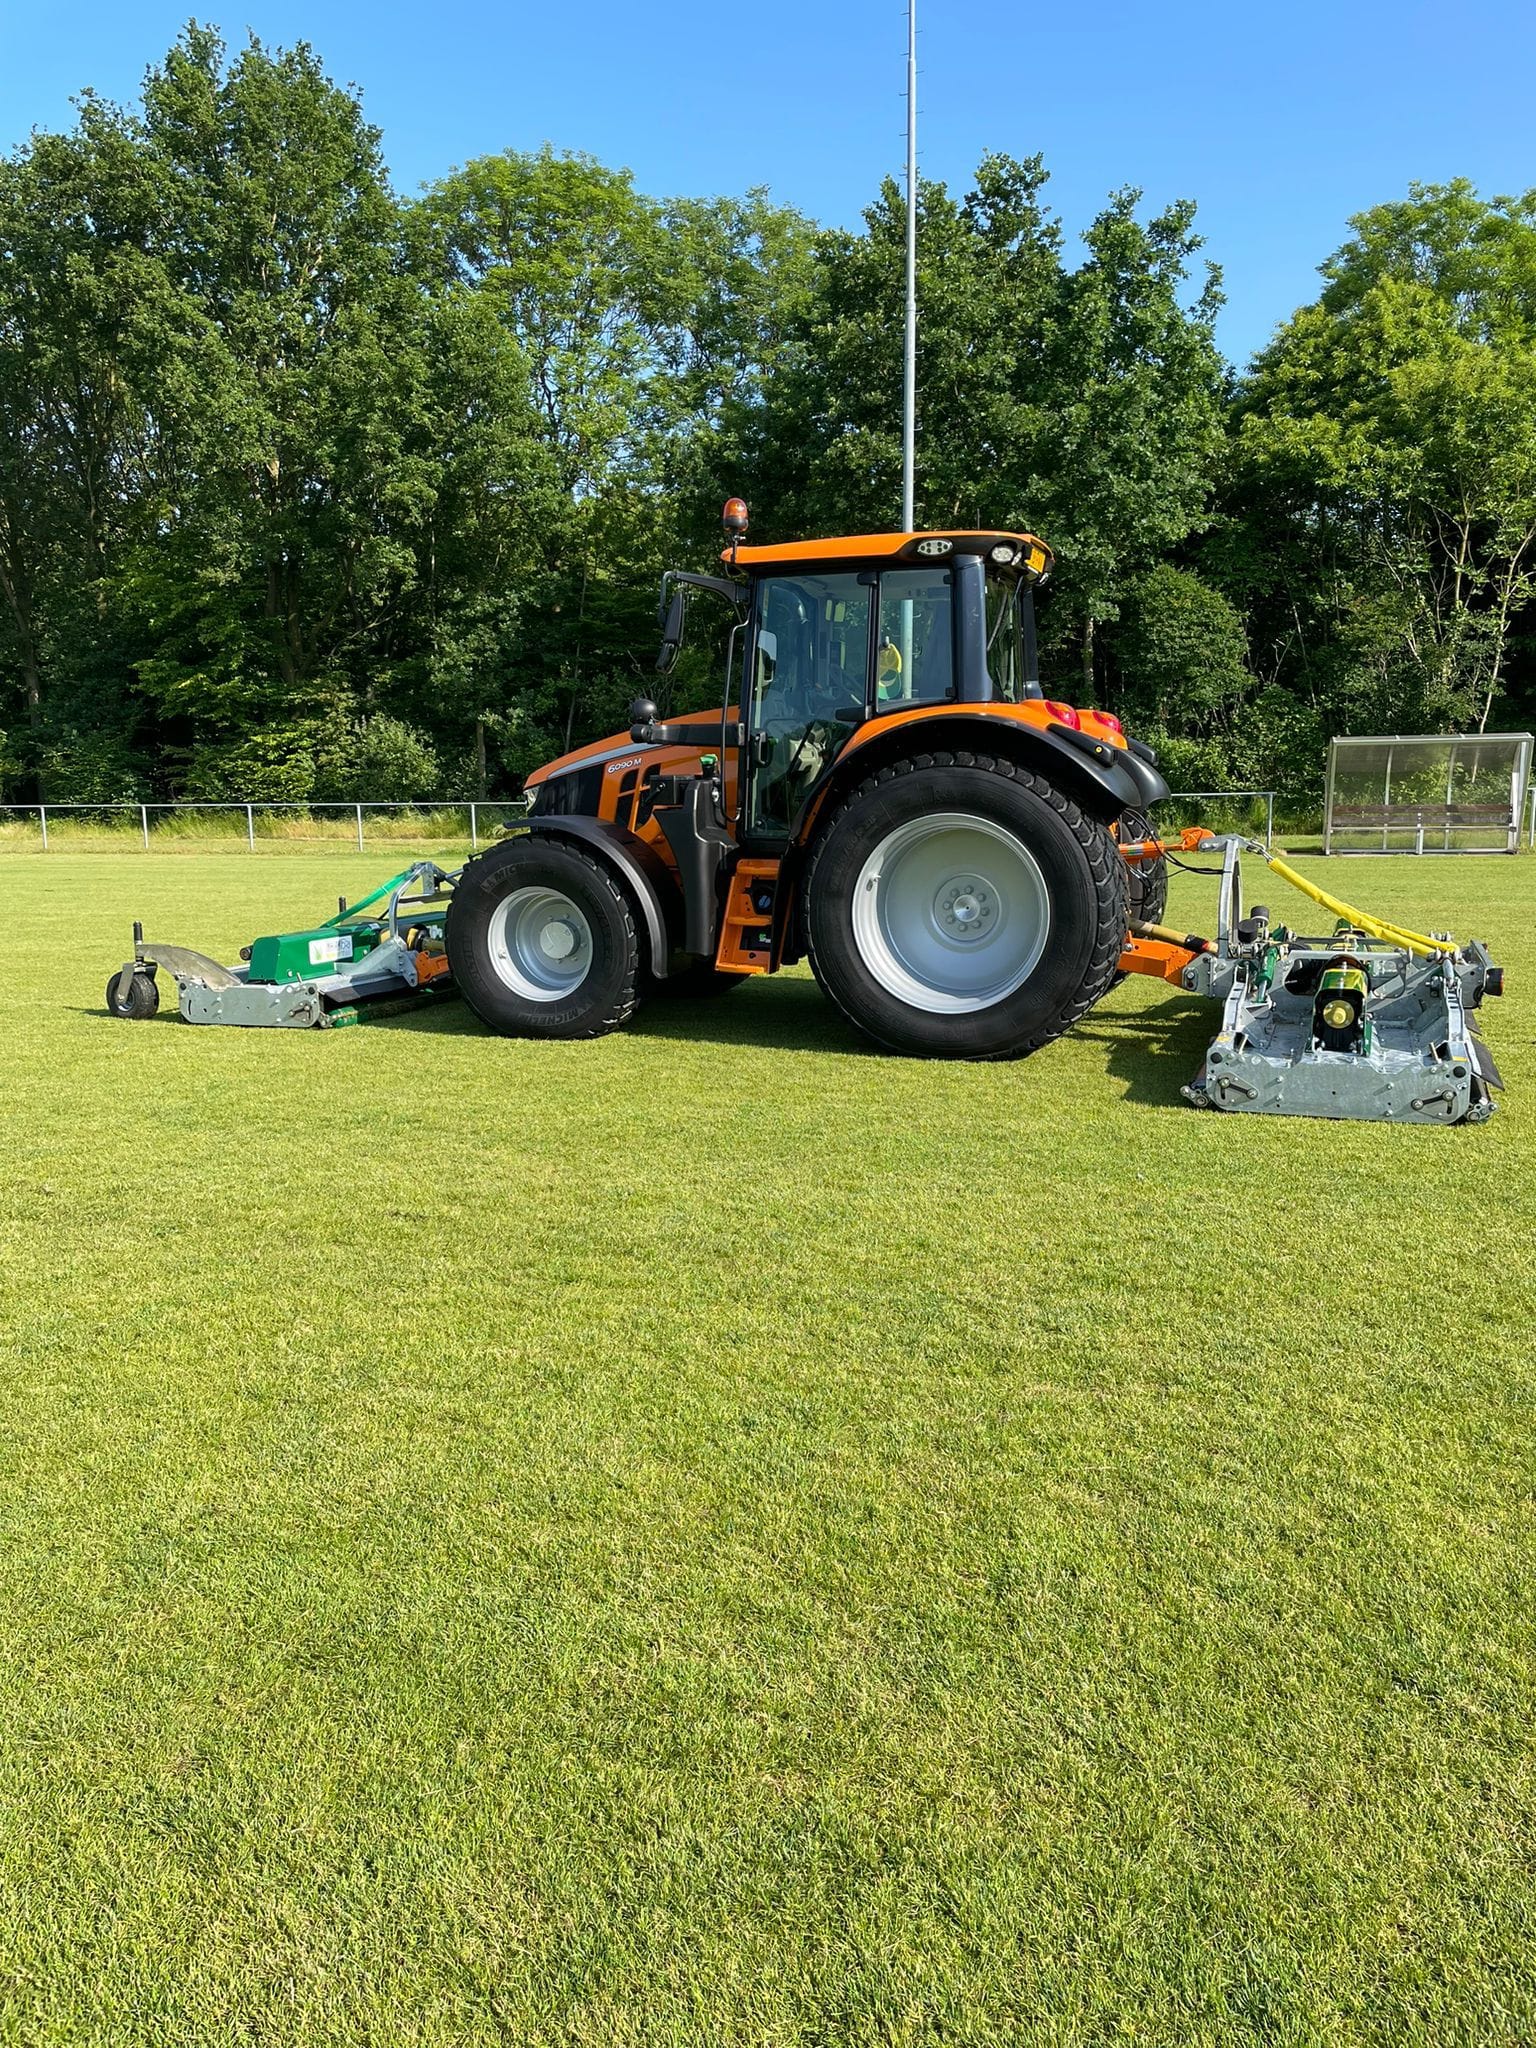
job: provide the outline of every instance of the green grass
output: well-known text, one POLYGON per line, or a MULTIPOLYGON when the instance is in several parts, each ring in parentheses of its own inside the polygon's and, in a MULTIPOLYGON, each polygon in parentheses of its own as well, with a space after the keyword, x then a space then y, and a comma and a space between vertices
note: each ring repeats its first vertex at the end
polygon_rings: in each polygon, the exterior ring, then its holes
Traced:
MULTIPOLYGON (((1017 1067, 930 1066, 866 1053, 797 973, 690 1012, 653 1005, 627 1034, 572 1048, 491 1039, 460 1009, 324 1035, 115 1023, 100 1006, 131 922, 226 957, 258 931, 303 923, 388 870, 378 856, 255 862, 237 852, 199 860, 77 855, 0 862, 11 892, 0 1104, 0 2039, 28 2044, 713 2044, 1527 2042, 1536 2036, 1533 1327, 1536 1323, 1536 862, 1334 862, 1327 879, 1373 909, 1496 941, 1512 986, 1487 1023, 1510 1093, 1489 1126, 1447 1132, 1199 1115, 1178 1102, 1215 1014, 1149 983, 1126 983, 1071 1038, 1017 1067)), ((1213 885, 1182 882, 1172 915, 1200 922, 1213 885)))

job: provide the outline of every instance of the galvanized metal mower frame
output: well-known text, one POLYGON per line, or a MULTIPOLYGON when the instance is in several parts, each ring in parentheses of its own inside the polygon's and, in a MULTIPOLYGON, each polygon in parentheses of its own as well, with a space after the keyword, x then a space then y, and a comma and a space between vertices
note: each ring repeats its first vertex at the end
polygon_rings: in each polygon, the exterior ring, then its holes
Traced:
POLYGON ((1473 1015, 1485 995, 1502 993, 1502 975, 1481 943, 1458 944, 1449 934, 1429 935, 1439 947, 1423 951, 1340 921, 1331 935, 1305 938, 1274 922, 1264 906, 1242 909, 1241 854, 1257 844, 1235 839, 1225 842, 1216 942, 1184 968, 1183 986, 1224 1003, 1222 1022, 1199 1073, 1181 1092, 1198 1106, 1228 1111, 1435 1124, 1483 1121, 1494 1112, 1491 1090, 1503 1084, 1473 1015))

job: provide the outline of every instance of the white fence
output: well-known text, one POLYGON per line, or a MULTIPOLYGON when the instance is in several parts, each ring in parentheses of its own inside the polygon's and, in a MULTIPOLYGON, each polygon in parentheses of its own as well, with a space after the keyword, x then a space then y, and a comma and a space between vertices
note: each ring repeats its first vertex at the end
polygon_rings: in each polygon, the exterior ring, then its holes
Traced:
MULTIPOLYGON (((500 824, 515 823, 527 813, 523 797, 498 801, 466 798, 456 803, 214 803, 0 803, 0 822, 9 817, 36 820, 42 851, 49 851, 49 822, 118 818, 136 827, 146 855, 153 846, 153 817, 191 817, 217 815, 244 821, 244 840, 253 855, 260 836, 256 830, 257 817, 311 817, 320 812, 350 819, 357 852, 367 849, 367 817, 376 811, 409 813, 423 822, 419 838, 456 838, 442 823, 447 816, 467 822, 471 850, 478 850, 482 834, 493 837, 500 824)), ((1274 847, 1274 791, 1270 788, 1177 788, 1166 803, 1262 803, 1264 807, 1264 844, 1274 847)), ((285 834, 271 843, 301 842, 304 834, 285 834)), ((177 840, 196 840, 193 831, 178 831, 177 840)), ((314 834, 317 840, 334 840, 334 834, 314 834)), ((223 830, 212 838, 227 840, 232 836, 223 830)))
MULTIPOLYGON (((10 817, 36 820, 42 852, 50 849, 49 821, 119 818, 135 826, 144 851, 152 848, 152 818, 218 815, 244 822, 243 837, 252 853, 258 846, 257 819, 270 816, 299 818, 327 812, 352 821, 357 851, 366 850, 366 817, 373 813, 412 814, 423 822, 420 837, 443 839, 458 836, 443 827, 445 818, 466 820, 471 848, 477 851, 483 832, 492 837, 498 826, 526 816, 526 799, 509 800, 409 801, 404 800, 355 803, 157 803, 0 805, 0 821, 10 817)), ((1269 790, 1174 791, 1166 802, 1171 807, 1180 803, 1265 804, 1265 845, 1273 845, 1276 792, 1269 790)), ((195 838, 195 833, 179 832, 174 836, 183 841, 195 838)), ((303 840, 301 834, 282 834, 282 840, 303 840)), ((226 832, 214 835, 223 842, 233 836, 226 832)))
MULTIPOLYGON (((525 800, 514 800, 410 801, 380 801, 361 803, 156 803, 0 805, 0 820, 10 817, 36 820, 43 852, 50 849, 49 822, 117 819, 136 826, 145 851, 152 845, 151 819, 157 816, 180 818, 218 815, 244 822, 244 839, 253 853, 258 843, 257 820, 268 817, 309 818, 326 812, 353 822, 357 851, 365 850, 367 813, 411 814, 422 820, 423 836, 435 838, 458 836, 444 829, 444 819, 467 820, 471 848, 478 849, 483 829, 525 816, 525 800)), ((301 833, 282 835, 287 839, 303 839, 301 833)), ((194 833, 177 833, 181 839, 196 837, 194 833)), ((221 841, 232 835, 220 832, 221 841)))

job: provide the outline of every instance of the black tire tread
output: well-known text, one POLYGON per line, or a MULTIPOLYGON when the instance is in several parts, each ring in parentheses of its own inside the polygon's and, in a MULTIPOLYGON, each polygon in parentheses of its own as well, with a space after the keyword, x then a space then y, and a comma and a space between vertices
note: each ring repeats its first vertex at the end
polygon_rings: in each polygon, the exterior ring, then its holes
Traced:
POLYGON ((126 1003, 119 999, 118 990, 121 974, 120 970, 110 977, 106 987, 106 1008, 111 1015, 124 1020, 146 1021, 158 1013, 160 1002, 159 988, 155 978, 146 972, 138 971, 132 975, 126 1003))
MULTIPOLYGON (((983 1060, 1020 1058, 1040 1050, 1064 1034, 1094 1007, 1113 982, 1126 938, 1126 865, 1106 824, 1092 817, 1048 780, 1005 758, 958 750, 919 754, 887 765, 850 790, 825 821, 813 847, 804 883, 807 899, 814 888, 817 868, 834 826, 850 809, 887 785, 911 773, 936 768, 972 768, 1011 779, 1047 803, 1083 848, 1092 876, 1100 915, 1088 966, 1076 996, 1057 1011, 1048 1024, 1010 1051, 955 1056, 983 1060)), ((818 968, 813 939, 807 946, 819 984, 855 1028, 866 1033, 869 1027, 842 1002, 818 968)))
MULTIPOLYGON (((585 1024, 558 1034, 568 1042, 595 1039, 623 1026, 635 1012, 641 997, 641 975, 639 929, 635 907, 626 889, 608 865, 567 840, 561 843, 561 852, 588 870, 595 883, 611 894, 617 904, 628 944, 626 949, 627 971, 614 998, 585 1024)), ((512 850, 527 845, 526 837, 509 841, 472 862, 456 885, 455 894, 464 887, 464 879, 478 868, 478 879, 522 856, 512 850)), ((451 900, 448 914, 450 963, 452 958, 453 904, 451 900)))

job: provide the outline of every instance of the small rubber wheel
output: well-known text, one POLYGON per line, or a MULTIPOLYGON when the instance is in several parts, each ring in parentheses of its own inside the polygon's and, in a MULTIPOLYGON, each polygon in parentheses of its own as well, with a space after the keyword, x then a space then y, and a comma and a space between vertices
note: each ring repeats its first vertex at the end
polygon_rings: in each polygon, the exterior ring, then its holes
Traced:
POLYGON ((578 848, 543 837, 527 836, 508 841, 469 862, 455 885, 446 918, 446 949, 454 983, 477 1016, 498 1034, 551 1039, 579 1039, 599 1036, 625 1023, 637 1006, 641 968, 635 911, 609 866, 578 848))
MULTIPOLYGON (((1166 911, 1169 883, 1169 872, 1166 857, 1159 855, 1155 860, 1122 864, 1126 867, 1128 919, 1132 921, 1160 923, 1166 911)), ((1154 836, 1154 826, 1145 814, 1129 809, 1119 815, 1115 835, 1119 843, 1132 843, 1154 836)))
POLYGON ((1125 869, 1107 829, 1048 781, 1005 759, 945 752, 890 764, 850 793, 817 841, 807 882, 807 932, 811 963, 821 985, 852 1022, 882 1044, 912 1054, 973 1059, 1019 1057, 1041 1048, 1070 1028, 1106 991, 1122 951, 1126 926, 1125 869))
POLYGON ((161 1006, 157 980, 145 971, 134 971, 130 979, 126 996, 120 994, 121 970, 109 979, 106 988, 106 1008, 113 1016, 142 1022, 155 1016, 161 1006))

